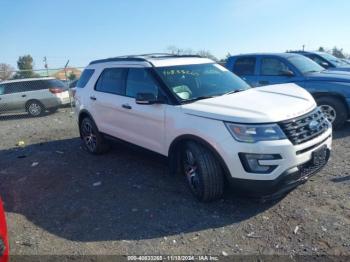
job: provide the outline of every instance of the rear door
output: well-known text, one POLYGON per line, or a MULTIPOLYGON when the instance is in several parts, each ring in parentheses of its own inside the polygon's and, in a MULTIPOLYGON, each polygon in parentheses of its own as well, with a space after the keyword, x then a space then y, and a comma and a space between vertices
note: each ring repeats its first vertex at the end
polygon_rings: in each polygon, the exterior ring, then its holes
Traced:
POLYGON ((260 57, 258 74, 257 79, 257 86, 263 86, 268 85, 288 83, 295 82, 297 73, 282 59, 278 57, 268 56, 260 57), (292 73, 295 75, 286 75, 287 71, 292 73))
POLYGON ((136 104, 135 99, 136 94, 140 92, 147 93, 151 92, 158 96, 158 85, 149 74, 148 69, 138 68, 132 68, 130 69, 114 67, 104 69, 96 83, 95 88, 91 97, 92 113, 95 120, 100 131, 107 134, 159 153, 164 153, 164 123, 165 109, 166 105, 157 104, 153 105, 142 105, 136 104))
POLYGON ((88 99, 90 99, 90 111, 98 127, 99 131, 115 137, 123 139, 125 131, 125 127, 119 125, 122 108, 122 99, 125 94, 125 80, 127 72, 127 68, 117 67, 111 67, 109 68, 105 68, 101 73, 88 99))
POLYGON ((257 86, 256 67, 256 57, 252 56, 241 56, 243 57, 239 57, 234 61, 233 66, 231 70, 232 72, 240 77, 249 84, 253 87, 257 86))
POLYGON ((49 87, 47 80, 36 80, 32 81, 28 81, 22 88, 24 92, 23 94, 26 99, 26 101, 33 100, 37 100, 44 104, 46 106, 48 104, 49 100, 53 98, 52 94, 49 91, 49 87))

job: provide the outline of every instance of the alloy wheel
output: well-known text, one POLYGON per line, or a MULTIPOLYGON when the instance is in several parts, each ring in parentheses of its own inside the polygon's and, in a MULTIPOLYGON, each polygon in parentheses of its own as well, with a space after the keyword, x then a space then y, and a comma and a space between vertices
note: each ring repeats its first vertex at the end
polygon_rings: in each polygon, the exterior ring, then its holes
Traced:
POLYGON ((31 115, 36 116, 40 115, 42 111, 42 107, 39 104, 35 103, 31 103, 28 108, 28 110, 31 115))
POLYGON ((336 111, 332 106, 328 105, 321 105, 320 108, 323 113, 329 122, 333 123, 335 120, 337 116, 336 111))
POLYGON ((183 165, 187 181, 188 181, 189 185, 193 191, 194 193, 198 194, 200 189, 199 186, 199 172, 197 164, 195 157, 191 151, 187 149, 184 153, 183 160, 183 165))
POLYGON ((91 123, 88 121, 83 121, 82 126, 82 136, 86 146, 88 148, 90 152, 94 152, 96 150, 97 142, 96 134, 94 134, 93 128, 91 123))

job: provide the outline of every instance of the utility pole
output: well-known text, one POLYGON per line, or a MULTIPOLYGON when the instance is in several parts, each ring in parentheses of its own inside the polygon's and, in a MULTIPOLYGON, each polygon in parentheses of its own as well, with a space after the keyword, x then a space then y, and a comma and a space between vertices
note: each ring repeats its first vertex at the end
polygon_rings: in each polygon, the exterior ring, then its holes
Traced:
POLYGON ((303 51, 305 51, 305 45, 303 45, 302 48, 303 51))
POLYGON ((47 73, 47 77, 49 77, 49 73, 47 59, 46 55, 43 59, 44 65, 45 68, 47 73))

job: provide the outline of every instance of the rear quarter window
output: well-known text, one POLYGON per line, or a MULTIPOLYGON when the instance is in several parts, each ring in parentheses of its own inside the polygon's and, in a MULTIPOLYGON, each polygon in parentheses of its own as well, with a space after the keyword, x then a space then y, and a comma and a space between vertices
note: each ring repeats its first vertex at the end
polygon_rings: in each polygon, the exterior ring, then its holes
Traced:
POLYGON ((46 80, 45 83, 47 86, 47 88, 60 88, 64 89, 68 87, 61 81, 59 80, 53 79, 51 80, 46 80))
POLYGON ((80 78, 77 83, 76 86, 78 88, 84 88, 94 73, 96 71, 93 69, 85 69, 80 77, 80 78))

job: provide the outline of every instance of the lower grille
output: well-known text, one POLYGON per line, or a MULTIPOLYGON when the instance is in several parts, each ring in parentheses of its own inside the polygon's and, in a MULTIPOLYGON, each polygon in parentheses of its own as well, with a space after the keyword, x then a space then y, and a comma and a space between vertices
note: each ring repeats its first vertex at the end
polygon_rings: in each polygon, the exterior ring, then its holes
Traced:
POLYGON ((290 141, 295 145, 297 145, 308 141, 322 134, 329 128, 330 124, 323 114, 319 108, 318 108, 313 111, 307 114, 300 117, 285 121, 278 123, 290 141))
POLYGON ((330 155, 330 151, 328 149, 327 152, 327 156, 323 163, 322 161, 316 165, 313 163, 313 159, 305 163, 298 166, 299 171, 287 177, 287 178, 284 182, 284 184, 292 184, 297 183, 304 180, 309 177, 310 177, 322 169, 327 163, 329 159, 330 155))

